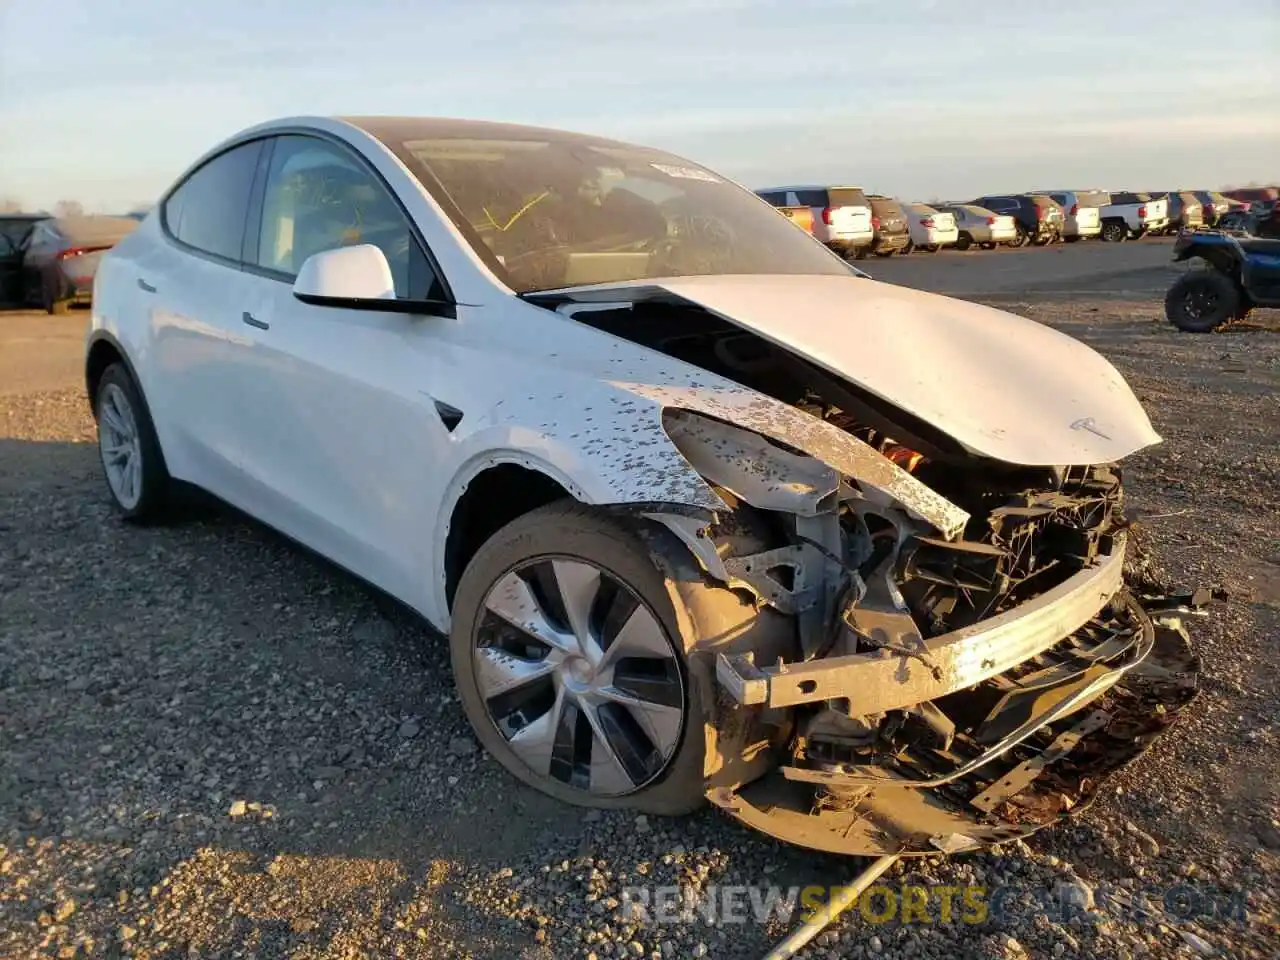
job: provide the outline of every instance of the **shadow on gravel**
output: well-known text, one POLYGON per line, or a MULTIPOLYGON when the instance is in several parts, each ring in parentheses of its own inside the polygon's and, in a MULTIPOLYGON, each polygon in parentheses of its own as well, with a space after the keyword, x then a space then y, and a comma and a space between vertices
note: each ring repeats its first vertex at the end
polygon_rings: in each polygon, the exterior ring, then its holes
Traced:
POLYGON ((11 755, 0 771, 0 810, 38 808, 45 830, 74 812, 74 795, 108 795, 110 782, 128 781, 131 806, 167 817, 196 816, 198 838, 261 849, 260 821, 271 820, 272 849, 345 856, 410 858, 424 863, 444 853, 465 851, 479 857, 521 853, 532 844, 574 835, 582 815, 514 783, 480 755, 453 694, 446 639, 393 599, 226 505, 202 498, 181 518, 155 528, 123 523, 109 506, 93 445, 0 440, 0 620, 6 627, 0 651, 0 694, 6 702, 3 751, 11 755), (227 815, 236 800, 276 807, 274 817, 227 815))

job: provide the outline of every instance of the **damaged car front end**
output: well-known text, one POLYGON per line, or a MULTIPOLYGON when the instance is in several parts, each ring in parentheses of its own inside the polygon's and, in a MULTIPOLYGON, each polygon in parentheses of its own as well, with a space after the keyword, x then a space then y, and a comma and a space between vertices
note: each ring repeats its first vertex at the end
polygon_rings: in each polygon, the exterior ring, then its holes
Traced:
POLYGON ((726 524, 737 530, 750 512, 761 527, 786 517, 788 544, 740 555, 714 524, 685 538, 710 576, 795 619, 798 655, 764 663, 752 652, 715 655, 720 751, 748 756, 765 749, 776 752, 779 764, 757 780, 738 782, 731 764, 709 784, 709 799, 745 823, 789 842, 832 852, 859 854, 950 852, 989 844, 1031 832, 1087 805, 1105 777, 1143 750, 1194 694, 1196 665, 1183 628, 1165 612, 1154 618, 1147 608, 1164 600, 1135 595, 1125 583, 1126 533, 1118 468, 1106 465, 961 478, 886 438, 878 450, 924 476, 934 476, 972 512, 957 536, 946 538, 879 491, 833 470, 798 469, 783 450, 765 462, 745 456, 754 435, 724 423, 678 415, 669 429, 698 470, 737 504, 726 524))
MULTIPOLYGON (((1120 467, 1113 461, 1064 466, 1012 464, 968 448, 929 423, 731 320, 719 328, 705 313, 691 326, 688 311, 706 309, 666 297, 621 307, 632 319, 648 310, 647 322, 623 328, 606 308, 579 318, 752 385, 754 399, 741 403, 633 385, 662 404, 665 434, 723 504, 709 515, 650 512, 695 557, 702 577, 731 590, 774 625, 762 642, 758 621, 748 648, 720 642, 739 627, 701 627, 712 639, 694 649, 692 656, 711 685, 707 797, 741 822, 788 842, 830 852, 861 855, 955 853, 1024 835, 1086 808, 1105 778, 1145 750, 1195 695, 1198 666, 1179 616, 1191 610, 1125 577, 1134 542, 1125 516, 1120 467), (681 335, 668 342, 661 330, 674 312, 681 335)), ((1123 431, 1092 418, 1067 428, 1111 441, 1123 431)), ((1158 440, 1143 416, 1127 442, 1142 446, 1158 440)))

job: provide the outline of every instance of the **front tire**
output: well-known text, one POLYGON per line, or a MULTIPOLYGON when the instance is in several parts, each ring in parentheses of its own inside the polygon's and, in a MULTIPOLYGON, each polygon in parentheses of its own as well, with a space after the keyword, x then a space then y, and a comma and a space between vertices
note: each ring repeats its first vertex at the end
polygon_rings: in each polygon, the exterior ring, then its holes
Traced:
POLYGON ((1185 274, 1176 281, 1166 294, 1165 309, 1167 319, 1183 332, 1203 333, 1211 331, 1226 323, 1241 312, 1240 292, 1231 278, 1215 270, 1197 270, 1185 274))
POLYGON ((483 747, 519 780, 557 799, 580 806, 633 809, 670 815, 689 812, 703 804, 706 743, 702 686, 691 679, 687 653, 697 638, 681 636, 681 621, 666 580, 638 535, 618 520, 563 500, 516 519, 484 544, 464 571, 455 598, 450 643, 453 670, 463 708, 483 747))
POLYGON ((148 524, 162 518, 169 504, 172 482, 166 468, 154 426, 140 391, 128 370, 121 362, 109 366, 101 376, 94 397, 94 413, 98 426, 99 453, 107 485, 118 512, 128 521, 148 524))

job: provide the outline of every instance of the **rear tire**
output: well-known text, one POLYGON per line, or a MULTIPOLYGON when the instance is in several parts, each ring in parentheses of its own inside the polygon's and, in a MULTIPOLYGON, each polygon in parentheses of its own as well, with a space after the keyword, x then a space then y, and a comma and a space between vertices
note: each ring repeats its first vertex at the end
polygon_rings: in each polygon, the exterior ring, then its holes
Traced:
POLYGON ((931 254, 935 254, 939 252, 940 248, 940 244, 930 244, 923 247, 927 252, 931 254))
POLYGON ((973 239, 971 235, 966 232, 961 232, 956 242, 956 249, 960 251, 967 251, 973 244, 973 239))
POLYGON ((106 369, 99 380, 94 397, 94 415, 98 425, 99 452, 105 478, 115 506, 125 520, 141 524, 153 523, 167 516, 174 485, 167 470, 150 414, 139 389, 128 370, 122 363, 114 363, 106 369))
POLYGON ((1020 222, 1015 225, 1015 239, 1009 243, 1010 247, 1020 248, 1026 246, 1029 242, 1030 238, 1026 230, 1020 222))
POLYGON ((1129 230, 1126 224, 1121 221, 1116 221, 1112 220, 1104 223, 1099 237, 1105 242, 1125 242, 1129 237, 1129 230))
POLYGON ((1243 306, 1240 292, 1232 278, 1215 270, 1196 270, 1185 274, 1176 281, 1166 294, 1165 309, 1167 319, 1181 331, 1196 333, 1211 332, 1239 315, 1243 306))
POLYGON ((980 245, 981 249, 986 250, 993 250, 997 249, 997 243, 993 242, 982 242, 980 245))
MULTIPOLYGON (((913 242, 909 240, 906 246, 900 251, 903 256, 908 255, 913 252, 916 248, 913 242)), ((926 246, 922 249, 928 249, 926 246)))

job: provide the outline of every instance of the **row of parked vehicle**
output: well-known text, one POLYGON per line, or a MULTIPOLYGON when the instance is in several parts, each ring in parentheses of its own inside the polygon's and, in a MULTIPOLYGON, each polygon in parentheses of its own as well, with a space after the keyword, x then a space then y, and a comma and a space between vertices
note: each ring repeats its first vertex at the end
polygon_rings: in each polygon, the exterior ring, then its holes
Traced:
POLYGON ((89 302, 99 258, 139 224, 135 217, 87 216, 61 218, 42 213, 0 214, 0 306, 41 307, 54 314, 66 312, 73 303, 89 302))
MULTIPOLYGON (((981 196, 969 201, 938 203, 904 202, 852 186, 795 185, 760 189, 755 192, 807 233, 846 256, 860 260, 871 254, 884 257, 924 250, 1015 247, 1094 238, 1115 242, 1209 226, 1250 234, 1257 219, 1268 217, 1280 197, 1278 187, 1248 188, 1226 192, 1204 191, 1111 192, 1096 190, 1053 190, 981 196)), ((43 213, 0 214, 0 305, 39 307, 56 314, 90 299, 99 257, 135 228, 143 215, 56 217, 43 213)))
POLYGON ((1016 247, 1095 238, 1115 242, 1215 225, 1224 217, 1275 204, 1279 190, 1273 187, 1232 191, 1232 195, 1211 191, 1165 191, 1145 192, 1059 189, 981 196, 968 201, 936 203, 905 202, 850 186, 793 185, 763 188, 755 191, 794 223, 845 256, 861 259, 871 254, 886 257, 919 249, 933 253, 944 247, 993 249, 1000 245, 1016 247))

